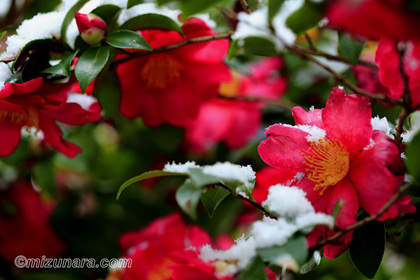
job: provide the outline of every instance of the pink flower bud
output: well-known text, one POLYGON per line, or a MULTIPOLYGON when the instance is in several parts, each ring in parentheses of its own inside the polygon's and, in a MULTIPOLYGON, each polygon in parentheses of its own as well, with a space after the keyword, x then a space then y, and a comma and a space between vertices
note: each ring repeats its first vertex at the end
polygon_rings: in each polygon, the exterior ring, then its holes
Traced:
POLYGON ((75 17, 79 32, 83 40, 90 45, 94 45, 98 43, 106 37, 107 30, 107 26, 105 21, 99 17, 94 14, 90 13, 91 14, 86 14, 76 13, 75 17))

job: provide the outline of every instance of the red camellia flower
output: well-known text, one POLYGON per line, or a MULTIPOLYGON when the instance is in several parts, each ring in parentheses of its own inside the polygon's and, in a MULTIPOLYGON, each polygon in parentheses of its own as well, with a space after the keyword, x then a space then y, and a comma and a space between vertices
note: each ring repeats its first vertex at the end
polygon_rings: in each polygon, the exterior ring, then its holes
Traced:
POLYGON ((371 39, 376 40, 382 37, 389 37, 399 41, 402 40, 408 40, 412 38, 419 38, 418 26, 420 25, 420 14, 409 10, 407 5, 408 1, 404 0, 360 0, 356 1, 350 0, 331 0, 328 6, 326 16, 328 20, 328 26, 331 27, 341 29, 345 31, 371 39))
MULTIPOLYGON (((336 226, 342 229, 356 222, 356 215, 360 205, 370 216, 376 214, 398 191, 404 179, 404 167, 398 146, 387 136, 381 131, 371 129, 371 107, 367 98, 353 94, 346 95, 343 90, 334 87, 324 109, 312 110, 308 112, 299 107, 295 107, 292 111, 296 126, 276 124, 268 128, 265 134, 267 138, 258 147, 259 154, 266 163, 276 168, 296 171, 296 177, 292 183, 306 192, 306 197, 310 200, 317 211, 331 214, 337 202, 342 199, 343 205, 337 217, 336 226)), ((380 221, 395 217, 400 213, 411 213, 415 211, 415 207, 411 205, 409 196, 404 196, 379 217, 380 221)), ((351 233, 344 236, 338 243, 325 245, 324 255, 329 258, 334 258, 347 248, 352 238, 351 233)), ((334 234, 330 229, 320 234, 328 236, 334 234)))
POLYGON ((35 191, 30 182, 25 181, 21 181, 0 192, 0 255, 9 262, 13 264, 15 256, 22 255, 28 258, 40 258, 45 255, 47 257, 59 257, 64 251, 66 246, 54 231, 49 222, 53 209, 53 205, 42 200, 39 194, 35 191))
POLYGON ((41 133, 42 142, 50 145, 68 157, 73 157, 82 150, 75 145, 63 139, 61 129, 57 126, 56 121, 71 125, 79 125, 89 122, 94 122, 99 120, 101 110, 98 102, 91 96, 71 92, 72 83, 56 84, 44 83, 41 77, 20 84, 16 83, 6 83, 0 91, 0 129, 2 136, 0 142, 0 156, 7 156, 13 153, 17 146, 20 140, 22 128, 30 131, 34 127, 36 134, 41 133))
MULTIPOLYGON (((180 214, 176 213, 156 220, 143 230, 136 232, 130 232, 123 235, 120 240, 120 245, 123 251, 124 257, 133 259, 131 268, 125 268, 121 277, 122 280, 141 279, 168 280, 195 279, 218 280, 229 280, 234 277, 220 277, 216 276, 217 266, 210 263, 206 263, 199 259, 197 252, 203 245, 210 244, 211 240, 208 234, 197 226, 188 226, 182 219, 180 214)), ((222 243, 226 246, 226 240, 222 243)))
POLYGON ((387 38, 383 38, 379 41, 376 53, 375 61, 379 69, 379 78, 382 84, 389 89, 390 92, 389 97, 397 100, 403 97, 405 91, 404 78, 401 69, 403 69, 408 81, 408 86, 409 96, 412 108, 418 108, 420 104, 420 41, 409 41, 405 43, 399 43, 395 41, 387 38), (400 54, 399 47, 402 52, 402 57, 400 60, 400 54))
MULTIPOLYGON (((228 68, 223 62, 228 50, 229 44, 228 40, 215 40, 215 41, 192 44, 168 51, 156 53, 132 59, 116 68, 120 80, 121 90, 120 111, 127 118, 142 117, 145 124, 149 126, 156 126, 166 122, 178 126, 184 126, 186 121, 193 118, 198 114, 199 106, 203 102, 218 95, 219 83, 230 80, 230 74, 228 68)), ((182 27, 185 37, 174 31, 149 30, 140 32, 153 49, 168 45, 178 43, 189 39, 213 34, 210 28, 202 21, 194 17, 185 21, 182 27)))
MULTIPOLYGON (((186 135, 186 143, 188 150, 198 154, 204 153, 216 144, 223 141, 229 149, 235 149, 241 148, 249 142, 260 131, 262 118, 261 113, 262 104, 257 102, 219 98, 215 98, 202 104, 198 115, 195 119, 188 122, 185 127, 186 135)), ((250 75, 243 75, 233 72, 234 80, 230 83, 221 84, 220 91, 221 96, 247 98, 258 98, 270 100, 275 100, 281 97, 285 93, 287 82, 284 77, 279 76, 279 71, 283 64, 282 60, 278 57, 273 57, 260 60, 250 66, 250 75)))

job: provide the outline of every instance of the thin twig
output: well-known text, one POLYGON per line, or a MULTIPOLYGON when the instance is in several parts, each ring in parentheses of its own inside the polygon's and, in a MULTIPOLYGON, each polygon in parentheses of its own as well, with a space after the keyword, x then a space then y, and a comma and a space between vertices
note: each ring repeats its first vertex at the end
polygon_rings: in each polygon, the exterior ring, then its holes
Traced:
POLYGON ((306 33, 304 33, 305 38, 308 43, 308 44, 310 48, 310 50, 316 50, 313 44, 311 37, 306 33))
MULTIPOLYGON (((307 54, 324 57, 330 60, 338 61, 341 62, 352 65, 351 61, 348 59, 344 57, 329 54, 320 50, 315 49, 314 47, 310 45, 310 48, 306 48, 296 45, 292 47, 300 50, 299 51, 303 52, 307 54)), ((358 64, 377 70, 378 68, 376 64, 362 60, 359 60, 358 64)), ((310 42, 309 40, 308 43, 310 42)))
POLYGON ((117 65, 125 62, 133 58, 145 56, 156 53, 163 52, 179 48, 183 46, 193 44, 206 42, 216 40, 226 39, 230 39, 230 38, 233 33, 234 32, 229 32, 227 33, 222 34, 207 36, 199 37, 180 42, 178 43, 157 48, 151 51, 140 52, 132 53, 130 56, 115 60, 113 65, 117 65))
POLYGON ((249 14, 252 12, 247 2, 245 1, 247 0, 239 0, 240 3, 245 12, 249 14))
POLYGON ((327 244, 328 244, 336 240, 345 234, 349 232, 375 220, 388 210, 398 199, 404 192, 411 188, 414 184, 414 182, 410 182, 399 190, 399 192, 392 197, 376 214, 365 218, 362 220, 342 230, 333 236, 311 247, 311 250, 316 250, 321 248, 327 244))
POLYGON ((330 73, 339 81, 344 85, 354 92, 360 95, 365 96, 371 99, 384 102, 395 105, 403 106, 404 104, 397 100, 391 99, 383 95, 368 92, 358 87, 347 79, 342 75, 338 73, 328 66, 322 63, 316 59, 301 50, 300 47, 293 46, 289 46, 288 48, 290 52, 302 58, 312 62, 323 68, 325 70, 330 73))

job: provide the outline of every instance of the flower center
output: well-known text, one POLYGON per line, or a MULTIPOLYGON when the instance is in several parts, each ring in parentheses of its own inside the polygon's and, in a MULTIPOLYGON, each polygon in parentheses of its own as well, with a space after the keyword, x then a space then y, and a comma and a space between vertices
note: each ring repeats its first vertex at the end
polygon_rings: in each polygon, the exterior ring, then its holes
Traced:
POLYGON ((303 162, 309 167, 305 170, 309 173, 308 179, 316 183, 314 190, 320 190, 321 196, 327 188, 334 185, 344 178, 347 174, 349 169, 349 154, 343 144, 337 140, 332 140, 324 138, 316 142, 313 140, 307 154, 302 154, 306 160, 303 162))
POLYGON ((25 127, 29 131, 31 127, 35 127, 38 132, 39 128, 39 119, 36 110, 31 108, 27 113, 23 113, 4 111, 0 111, 0 123, 8 122, 9 123, 19 126, 25 127))
POLYGON ((150 56, 140 71, 140 75, 142 80, 146 83, 147 88, 153 90, 161 90, 167 88, 169 85, 179 81, 181 76, 181 64, 174 58, 169 55, 165 54, 159 54, 150 56))

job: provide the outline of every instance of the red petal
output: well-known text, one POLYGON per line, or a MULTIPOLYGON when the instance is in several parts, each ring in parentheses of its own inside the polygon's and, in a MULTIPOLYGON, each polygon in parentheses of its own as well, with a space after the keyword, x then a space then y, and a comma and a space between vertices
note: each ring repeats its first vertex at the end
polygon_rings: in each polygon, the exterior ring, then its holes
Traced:
POLYGON ((358 196, 352 183, 349 179, 345 178, 332 187, 331 188, 331 192, 329 198, 328 205, 326 213, 331 215, 337 202, 340 200, 342 201, 343 205, 337 216, 336 221, 336 226, 342 229, 348 227, 356 222, 356 217, 359 206, 358 201, 358 196))
POLYGON ((303 163, 305 159, 302 154, 308 151, 310 144, 305 137, 310 134, 299 129, 292 127, 284 126, 280 124, 276 124, 271 126, 266 130, 265 135, 268 139, 261 142, 258 148, 258 152, 263 161, 274 167, 282 169, 290 169, 299 172, 306 172, 306 165, 303 163))
POLYGON ((21 134, 21 126, 17 126, 9 123, 7 122, 2 122, 4 123, 0 123, 0 131, 1 135, 0 140, 0 156, 8 156, 14 152, 18 145, 20 140, 21 134))
POLYGON ((325 108, 322 112, 322 117, 325 129, 329 138, 339 140, 346 148, 350 155, 350 159, 354 158, 359 154, 362 149, 368 145, 372 135, 371 116, 371 109, 369 101, 366 97, 351 94, 346 96, 344 90, 335 87, 327 101, 325 108))
POLYGON ((43 84, 43 80, 40 76, 39 78, 34 79, 27 81, 29 82, 21 83, 6 83, 4 87, 0 92, 0 97, 1 99, 5 99, 7 97, 14 95, 24 95, 28 94, 33 93, 40 89, 43 84))
POLYGON ((305 125, 316 126, 320 128, 324 128, 322 121, 322 111, 321 109, 317 109, 311 110, 307 112, 303 109, 300 107, 294 107, 292 110, 292 114, 296 125, 305 125))

